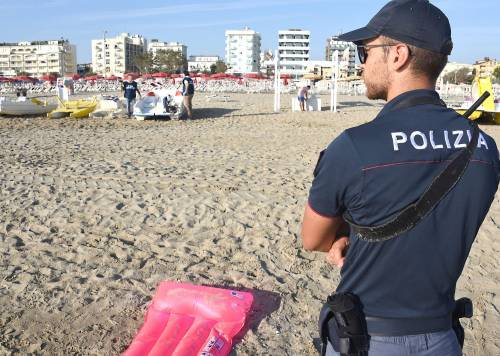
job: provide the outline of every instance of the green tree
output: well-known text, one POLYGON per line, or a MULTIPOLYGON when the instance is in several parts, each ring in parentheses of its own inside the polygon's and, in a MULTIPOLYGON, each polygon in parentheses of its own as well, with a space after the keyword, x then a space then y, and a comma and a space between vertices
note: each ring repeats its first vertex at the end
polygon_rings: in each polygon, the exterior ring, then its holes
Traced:
POLYGON ((471 72, 469 68, 465 67, 456 70, 449 73, 444 76, 444 81, 447 82, 454 84, 459 84, 463 83, 467 84, 471 84, 474 78, 474 71, 471 72))
POLYGON ((500 83, 500 66, 498 66, 494 69, 493 74, 493 81, 496 83, 500 83))
POLYGON ((169 50, 161 50, 157 51, 155 59, 158 70, 163 72, 170 73, 178 73, 182 71, 187 68, 187 61, 181 52, 167 49, 169 50))
POLYGON ((155 65, 155 61, 151 52, 143 52, 145 53, 140 53, 133 56, 132 61, 133 64, 137 69, 140 73, 151 73, 154 69, 155 65))
POLYGON ((221 73, 225 73, 228 67, 227 66, 222 60, 220 60, 210 66, 210 70, 211 74, 221 73))

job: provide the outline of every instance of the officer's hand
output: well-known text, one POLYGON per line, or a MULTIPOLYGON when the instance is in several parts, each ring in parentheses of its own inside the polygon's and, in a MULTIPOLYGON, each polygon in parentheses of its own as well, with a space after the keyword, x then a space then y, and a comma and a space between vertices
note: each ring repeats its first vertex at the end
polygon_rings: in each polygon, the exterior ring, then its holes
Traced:
POLYGON ((349 237, 338 237, 334 242, 326 257, 327 262, 340 268, 344 265, 345 256, 349 245, 349 237))

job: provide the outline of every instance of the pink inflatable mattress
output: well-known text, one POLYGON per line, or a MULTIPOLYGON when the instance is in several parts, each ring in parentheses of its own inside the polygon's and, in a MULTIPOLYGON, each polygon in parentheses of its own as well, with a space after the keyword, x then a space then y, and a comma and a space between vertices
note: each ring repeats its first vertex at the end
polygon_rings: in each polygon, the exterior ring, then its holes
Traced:
POLYGON ((242 292, 166 281, 161 283, 148 309, 144 324, 123 356, 156 355, 195 356, 193 355, 214 356, 227 355, 231 350, 233 338, 243 327, 253 301, 253 294, 242 292))

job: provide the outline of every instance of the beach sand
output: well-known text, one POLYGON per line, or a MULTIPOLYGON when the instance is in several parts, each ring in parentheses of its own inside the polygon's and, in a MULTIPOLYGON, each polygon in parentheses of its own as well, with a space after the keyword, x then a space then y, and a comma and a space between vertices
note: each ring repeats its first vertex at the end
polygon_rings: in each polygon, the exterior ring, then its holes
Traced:
MULTIPOLYGON (((322 302, 339 282, 339 271, 325 262, 322 254, 302 251, 299 234, 301 219, 318 152, 345 129, 371 120, 381 108, 381 103, 370 102, 361 97, 340 97, 339 112, 290 113, 290 95, 282 98, 284 112, 274 115, 272 95, 259 94, 247 95, 223 94, 229 98, 207 99, 204 93, 194 97, 194 121, 74 120, 51 120, 40 118, 0 118, 0 354, 87 355, 112 355, 124 351, 143 322, 147 305, 160 281, 174 280, 253 291, 256 301, 243 340, 236 345, 233 355, 316 355, 317 317, 322 302)), ((498 193, 492 207, 479 233, 458 286, 457 297, 468 296, 474 300, 475 315, 466 325, 466 355, 496 355, 500 353, 499 309, 500 197, 498 193)), ((483 129, 500 143, 500 126, 482 125, 483 129)))

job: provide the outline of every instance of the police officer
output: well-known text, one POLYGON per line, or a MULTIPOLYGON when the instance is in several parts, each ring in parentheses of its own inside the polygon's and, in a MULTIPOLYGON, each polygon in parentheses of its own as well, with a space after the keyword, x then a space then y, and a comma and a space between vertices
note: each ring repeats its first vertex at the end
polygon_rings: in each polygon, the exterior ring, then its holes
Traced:
POLYGON ((126 101, 126 107, 127 115, 130 120, 131 117, 133 112, 133 108, 136 98, 136 93, 139 94, 139 97, 142 97, 140 91, 139 91, 137 82, 134 80, 132 75, 128 75, 126 80, 124 81, 122 86, 122 90, 124 93, 124 97, 126 101))
MULTIPOLYGON (((499 152, 493 139, 483 132, 475 131, 468 120, 444 106, 435 90, 435 84, 452 50, 451 30, 447 16, 427 0, 394 0, 385 5, 365 27, 342 35, 340 39, 357 44, 368 99, 382 99, 388 102, 373 121, 345 131, 331 143, 318 163, 303 220, 302 235, 304 249, 326 252, 328 261, 341 267, 341 280, 334 295, 330 296, 328 307, 354 311, 352 304, 357 304, 363 315, 359 324, 362 330, 353 340, 346 337, 344 315, 337 313, 333 324, 320 324, 328 355, 348 354, 391 355, 461 355, 457 335, 452 330, 455 287, 477 233, 490 207, 498 187, 500 172, 499 152), (450 184, 450 190, 438 192, 437 205, 421 213, 423 217, 409 229, 378 239, 366 239, 353 226, 375 227, 386 226, 400 215, 401 211, 421 198, 436 179, 468 147, 473 152, 461 177, 456 177, 455 184, 450 184), (352 231, 344 236, 340 231, 348 219, 352 231), (350 298, 338 301, 338 296, 350 298)), ((418 219, 415 213, 405 220, 418 219)))
POLYGON ((182 80, 182 86, 183 104, 186 109, 188 119, 192 120, 192 101, 194 94, 194 83, 192 79, 189 74, 188 70, 184 71, 184 76, 182 80))

